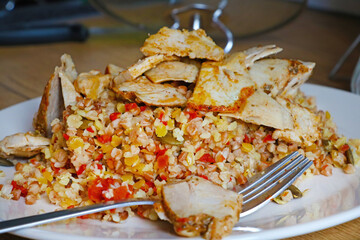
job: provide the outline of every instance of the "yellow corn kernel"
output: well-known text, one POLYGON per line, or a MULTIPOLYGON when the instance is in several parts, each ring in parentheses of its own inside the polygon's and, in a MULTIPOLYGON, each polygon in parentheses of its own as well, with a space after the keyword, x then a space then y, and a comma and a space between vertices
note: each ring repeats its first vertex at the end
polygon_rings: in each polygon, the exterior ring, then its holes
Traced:
POLYGON ((84 202, 83 201, 84 206, 94 205, 93 204, 95 203, 93 201, 89 199, 90 200, 88 200, 84 202))
POLYGON ((121 146, 123 147, 122 148, 123 152, 125 152, 130 151, 131 147, 130 145, 126 144, 121 146))
POLYGON ((306 152, 311 152, 317 149, 317 145, 316 144, 312 144, 308 146, 306 146, 306 152))
POLYGON ((338 149, 340 149, 345 143, 346 145, 347 140, 346 137, 342 137, 338 139, 337 139, 334 144, 334 146, 338 149))
POLYGON ((188 166, 192 166, 195 162, 195 157, 193 153, 188 153, 186 157, 186 161, 188 165, 188 166))
POLYGON ((133 129, 134 128, 128 128, 126 129, 125 129, 124 133, 125 135, 129 135, 133 129))
POLYGON ((144 186, 145 182, 145 180, 143 179, 141 179, 138 181, 133 185, 134 189, 139 189, 144 186))
POLYGON ((125 104, 123 103, 118 103, 116 107, 117 111, 121 113, 124 113, 126 111, 125 106, 125 104))
POLYGON ((163 137, 167 134, 167 130, 165 125, 161 123, 160 125, 156 127, 155 132, 158 137, 163 137))
POLYGON ((242 143, 241 148, 242 151, 246 153, 248 153, 252 151, 253 149, 253 145, 249 143, 242 143))
POLYGON ((70 150, 74 150, 80 147, 83 147, 84 146, 84 142, 82 138, 75 136, 71 136, 73 137, 70 137, 68 144, 68 146, 70 150))
POLYGON ((43 176, 50 182, 54 181, 53 180, 53 177, 50 172, 46 171, 44 173, 43 171, 43 176))
POLYGON ((174 119, 169 119, 167 123, 167 125, 170 130, 174 129, 175 125, 175 123, 174 119))
POLYGON ((138 163, 137 165, 133 167, 134 169, 140 173, 142 173, 144 168, 145 168, 146 164, 142 163, 138 163))
POLYGON ((44 153, 45 160, 46 159, 50 159, 51 157, 51 153, 49 147, 45 147, 47 148, 42 149, 42 153, 44 153))
POLYGON ((48 181, 47 180, 45 177, 41 177, 37 178, 37 179, 40 184, 47 184, 48 181))
POLYGON ((47 187, 46 190, 45 190, 47 195, 49 195, 51 191, 51 188, 49 187, 47 187))
POLYGON ((94 123, 95 128, 98 130, 100 130, 104 128, 103 124, 102 124, 97 118, 94 123))
POLYGON ((181 112, 181 109, 180 108, 176 108, 171 114, 172 118, 175 118, 179 116, 181 112))
POLYGON ((111 141, 111 146, 115 148, 116 147, 120 145, 122 141, 122 138, 116 135, 113 135, 111 141))
POLYGON ((101 151, 106 154, 107 153, 111 153, 111 151, 112 151, 114 147, 108 144, 105 144, 101 146, 101 151))
POLYGON ((77 203, 73 200, 68 198, 66 198, 66 200, 61 202, 60 205, 61 207, 65 209, 69 207, 70 206, 74 205, 77 203))
POLYGON ((132 181, 133 179, 133 174, 127 173, 121 176, 122 181, 126 182, 127 181, 132 181))
POLYGON ((140 160, 138 155, 136 155, 132 157, 125 158, 124 162, 126 166, 134 167, 135 166, 139 163, 140 160))
POLYGON ((327 110, 325 114, 326 119, 330 119, 331 117, 331 115, 327 110))

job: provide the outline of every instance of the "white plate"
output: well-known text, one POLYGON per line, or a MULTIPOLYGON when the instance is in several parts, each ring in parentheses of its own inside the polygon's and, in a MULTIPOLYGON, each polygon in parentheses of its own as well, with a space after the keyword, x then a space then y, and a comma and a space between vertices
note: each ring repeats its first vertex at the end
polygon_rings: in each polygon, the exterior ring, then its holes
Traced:
MULTIPOLYGON (((252 215, 242 218, 235 228, 231 236, 225 239, 275 239, 289 237, 304 234, 333 226, 360 217, 360 170, 356 174, 348 175, 344 174, 340 171, 335 171, 332 177, 317 176, 305 180, 300 189, 311 189, 302 199, 295 200, 285 205, 278 205, 271 203, 252 215)), ((57 223, 30 229, 19 230, 13 234, 38 239, 129 239, 169 239, 178 238, 173 233, 172 228, 169 224, 162 222, 153 222, 133 217, 123 224, 117 224, 92 220, 85 220, 77 219, 66 222, 57 223)), ((360 96, 343 91, 310 84, 306 84, 302 88, 308 96, 316 96, 319 108, 330 112, 338 126, 339 132, 350 138, 360 138, 360 96)), ((34 99, 0 111, 0 138, 10 134, 31 129, 32 117, 38 106, 39 99, 34 99)), ((41 209, 48 211, 55 209, 44 198, 32 206, 25 205, 23 199, 16 201, 0 199, 0 219, 8 219, 35 214, 41 209)), ((0 184, 12 177, 13 168, 0 168, 6 172, 6 179, 2 178, 0 184)))

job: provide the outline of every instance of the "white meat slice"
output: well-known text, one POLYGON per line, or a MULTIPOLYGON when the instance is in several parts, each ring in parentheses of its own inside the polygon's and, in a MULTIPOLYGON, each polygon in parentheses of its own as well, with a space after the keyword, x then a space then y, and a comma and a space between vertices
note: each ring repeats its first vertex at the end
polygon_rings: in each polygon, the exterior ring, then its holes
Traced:
POLYGON ((247 99, 245 104, 242 109, 238 112, 232 113, 220 113, 220 115, 225 116, 231 117, 242 120, 245 122, 272 127, 276 129, 293 129, 294 125, 292 116, 288 110, 276 101, 271 97, 260 90, 257 90, 247 99))
POLYGON ((121 72, 115 77, 113 81, 115 86, 120 84, 126 81, 130 81, 135 79, 139 77, 144 73, 149 70, 153 68, 160 63, 166 61, 177 60, 178 58, 174 56, 168 56, 161 54, 156 54, 139 60, 139 61, 131 66, 127 69, 121 72))
POLYGON ((186 63, 178 61, 166 61, 168 62, 163 62, 159 64, 155 67, 144 73, 144 75, 148 77, 151 81, 155 83, 159 83, 171 80, 174 81, 182 81, 186 82, 191 83, 195 82, 197 78, 199 70, 198 64, 194 63, 186 63))
POLYGON ((253 80, 256 84, 257 88, 263 89, 264 91, 274 97, 279 96, 286 96, 293 95, 298 89, 310 76, 316 63, 308 62, 303 62, 298 60, 278 59, 262 59, 257 61, 250 67, 249 71, 252 82, 253 80))
POLYGON ((162 190, 163 200, 162 205, 166 216, 174 226, 175 231, 181 236, 192 237, 202 235, 207 239, 219 239, 231 233, 233 226, 238 222, 242 204, 242 196, 232 191, 223 189, 223 188, 209 181, 199 177, 190 177, 189 179, 164 185, 162 190))
POLYGON ((162 27, 158 33, 152 35, 144 41, 144 45, 140 49, 145 56, 149 56, 157 54, 172 55, 183 57, 188 57, 192 59, 198 58, 218 61, 223 59, 224 55, 224 51, 221 47, 217 46, 211 38, 207 36, 204 30, 200 29, 194 31, 180 30, 170 29, 166 27, 162 27))
POLYGON ((76 90, 72 82, 70 77, 67 73, 63 71, 59 71, 59 75, 61 84, 62 95, 63 95, 64 106, 67 107, 67 106, 76 104, 77 101, 76 98, 81 96, 76 90))
POLYGON ((153 83, 143 76, 139 78, 134 81, 126 81, 117 86, 114 87, 113 90, 124 98, 130 101, 135 101, 144 103, 148 105, 155 106, 184 106, 187 101, 186 97, 179 92, 178 93, 178 89, 168 84, 159 84, 153 83))
POLYGON ((196 85, 192 96, 187 103, 189 107, 199 110, 208 111, 231 112, 231 113, 238 112, 242 107, 248 97, 252 95, 255 90, 255 83, 251 79, 247 68, 252 65, 257 60, 261 58, 278 52, 282 50, 274 45, 270 45, 266 46, 253 48, 240 52, 228 55, 222 62, 203 62, 196 85))
POLYGON ((107 74, 106 75, 102 74, 98 71, 93 70, 87 73, 80 73, 78 77, 74 82, 74 84, 76 91, 81 93, 85 95, 87 97, 95 100, 96 99, 100 98, 103 94, 109 87, 111 80, 111 75, 107 74))
POLYGON ((225 69, 217 62, 203 62, 193 94, 188 102, 188 106, 195 109, 203 111, 233 112, 238 111, 246 100, 254 91, 254 83, 250 80, 246 74, 241 75, 225 69))
POLYGON ((64 109, 64 104, 61 92, 61 88, 59 76, 59 68, 56 68, 54 73, 48 81, 46 85, 44 90, 39 108, 37 112, 34 117, 33 123, 34 129, 46 137, 50 137, 52 133, 51 130, 51 122, 56 118, 62 119, 62 113, 64 109))
POLYGON ((266 45, 264 46, 260 46, 251 48, 244 51, 244 53, 246 56, 246 60, 245 64, 247 68, 248 67, 251 66, 254 62, 258 60, 277 53, 281 52, 283 49, 274 45, 266 45))
POLYGON ((157 55, 153 55, 140 60, 136 63, 129 67, 128 70, 132 78, 135 79, 141 75, 145 72, 153 68, 160 63, 165 61, 178 59, 176 57, 163 55, 164 54, 155 54, 157 55))
POLYGON ((105 69, 105 74, 109 74, 113 76, 115 76, 119 75, 122 71, 126 70, 126 69, 116 65, 112 64, 108 64, 105 69))
POLYGON ((6 137, 0 141, 0 157, 6 158, 10 156, 23 157, 31 157, 39 153, 44 148, 50 144, 50 139, 41 136, 37 136, 32 133, 28 132, 29 133, 17 133, 6 137))
POLYGON ((317 140, 319 140, 321 136, 320 128, 321 124, 321 120, 319 116, 313 113, 307 109, 298 104, 293 103, 289 100, 281 98, 277 98, 277 101, 285 107, 290 111, 293 117, 294 123, 294 129, 290 130, 275 130, 273 133, 273 139, 281 139, 289 142, 291 141, 299 143, 303 143, 306 145, 310 145, 317 140))
POLYGON ((51 122, 56 118, 62 119, 62 113, 64 109, 64 102, 63 97, 61 93, 61 86, 59 74, 61 72, 66 75, 69 81, 72 83, 77 76, 77 72, 74 64, 70 55, 64 53, 61 57, 61 67, 56 67, 54 73, 48 81, 45 87, 39 108, 34 118, 33 125, 35 130, 36 130, 46 137, 51 137, 51 122))
POLYGON ((63 54, 61 57, 61 71, 63 71, 67 76, 72 83, 75 79, 76 79, 78 75, 77 71, 75 67, 75 65, 70 55, 66 54, 63 54))

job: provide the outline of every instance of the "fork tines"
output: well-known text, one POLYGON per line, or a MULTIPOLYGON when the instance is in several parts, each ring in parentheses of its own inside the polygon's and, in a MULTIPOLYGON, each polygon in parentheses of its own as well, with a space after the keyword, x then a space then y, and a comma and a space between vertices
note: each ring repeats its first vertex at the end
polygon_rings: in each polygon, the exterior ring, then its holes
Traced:
POLYGON ((257 210, 265 205, 284 191, 300 176, 312 165, 312 161, 295 151, 264 170, 263 172, 258 173, 253 177, 249 181, 239 193, 243 195, 243 209, 240 216, 243 217, 257 210))

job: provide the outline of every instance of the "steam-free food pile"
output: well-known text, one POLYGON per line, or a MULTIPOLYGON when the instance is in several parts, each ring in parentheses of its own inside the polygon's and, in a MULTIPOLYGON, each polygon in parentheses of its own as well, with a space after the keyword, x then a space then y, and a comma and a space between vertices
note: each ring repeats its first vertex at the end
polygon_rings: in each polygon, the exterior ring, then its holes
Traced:
MULTIPOLYGON (((360 150, 360 140, 350 140, 338 135, 330 113, 316 109, 315 98, 305 96, 298 88, 311 76, 315 63, 278 58, 274 55, 283 50, 275 45, 260 46, 226 55, 201 28, 195 31, 173 30, 165 27, 148 38, 140 49, 144 57, 127 69, 109 63, 104 73, 94 70, 78 73, 70 56, 65 53, 61 58, 61 64, 55 71, 46 85, 39 109, 34 118, 35 133, 19 133, 5 138, 0 144, 0 153, 4 158, 11 155, 31 157, 27 163, 18 161, 13 181, 2 186, 1 197, 16 200, 24 196, 26 204, 34 204, 41 196, 46 195, 50 202, 65 209, 102 202, 135 198, 147 198, 162 199, 165 184, 180 180, 185 180, 179 189, 196 189, 197 182, 213 183, 225 189, 234 190, 252 176, 296 149, 315 163, 304 175, 321 174, 330 176, 334 167, 341 168, 347 173, 353 173, 359 160, 360 150)), ((189 219, 164 211, 163 206, 142 206, 113 210, 85 216, 91 218, 120 222, 135 214, 155 221, 161 216, 174 222, 176 232, 185 236, 204 234, 206 238, 215 239, 231 232, 232 225, 238 220, 242 199, 232 198, 237 207, 235 212, 229 213, 219 207, 223 214, 218 220, 228 216, 232 217, 226 224, 212 233, 210 222, 217 217, 204 209, 203 214, 193 213, 189 219), (182 224, 201 220, 202 226, 196 229, 190 224, 182 224)), ((291 200, 292 194, 286 191, 276 200, 281 203, 291 200)), ((178 205, 176 198, 169 198, 165 200, 172 209, 178 205)), ((211 195, 219 190, 209 191, 211 195)))

